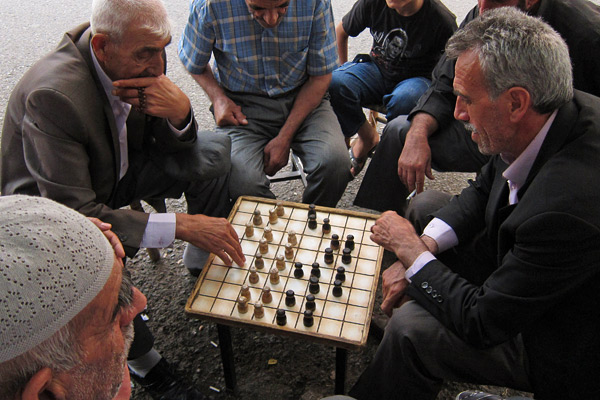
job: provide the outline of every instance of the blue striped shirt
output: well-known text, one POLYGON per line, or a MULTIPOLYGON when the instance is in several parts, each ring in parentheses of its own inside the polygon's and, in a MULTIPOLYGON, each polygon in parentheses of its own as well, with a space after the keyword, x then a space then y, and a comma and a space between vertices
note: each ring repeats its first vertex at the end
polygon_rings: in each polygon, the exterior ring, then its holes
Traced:
POLYGON ((290 0, 289 6, 279 25, 274 28, 266 29, 254 20, 244 0, 193 0, 190 9, 190 15, 179 44, 179 57, 188 71, 193 74, 202 74, 213 52, 215 60, 214 73, 221 86, 231 91, 267 95, 273 97, 290 91, 300 86, 308 79, 308 75, 325 75, 332 72, 338 65, 333 15, 330 0, 290 0))

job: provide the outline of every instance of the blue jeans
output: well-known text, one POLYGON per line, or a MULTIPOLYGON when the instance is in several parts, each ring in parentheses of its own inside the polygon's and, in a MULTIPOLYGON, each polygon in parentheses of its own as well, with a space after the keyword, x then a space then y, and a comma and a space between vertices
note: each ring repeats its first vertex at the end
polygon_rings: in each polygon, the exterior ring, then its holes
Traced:
POLYGON ((385 79, 374 62, 346 62, 333 72, 329 90, 331 98, 331 104, 339 120, 344 136, 349 137, 355 134, 367 119, 362 110, 363 105, 383 104, 387 110, 386 117, 388 122, 399 115, 406 115, 411 111, 422 94, 429 88, 431 81, 422 77, 411 78, 398 82, 385 79))

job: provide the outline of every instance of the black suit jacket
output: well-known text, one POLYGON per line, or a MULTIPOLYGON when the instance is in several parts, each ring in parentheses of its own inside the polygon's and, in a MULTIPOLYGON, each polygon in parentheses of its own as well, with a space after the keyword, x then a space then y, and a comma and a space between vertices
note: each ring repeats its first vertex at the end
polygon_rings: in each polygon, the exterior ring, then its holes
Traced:
MULTIPOLYGON (((96 217, 112 224, 126 248, 135 249, 139 246, 147 224, 148 214, 119 208, 126 205, 118 202, 115 196, 119 180, 120 160, 119 140, 113 112, 95 70, 91 55, 89 22, 67 33, 54 51, 44 57, 28 70, 15 88, 9 100, 2 132, 2 156, 1 187, 3 195, 12 194, 36 195, 51 198, 88 216, 96 217)), ((172 132, 165 119, 145 116, 132 109, 127 122, 129 153, 142 151, 153 154, 177 153, 193 147, 197 139, 195 119, 188 130, 178 139, 172 132)))
POLYGON ((600 381, 597 375, 600 370, 600 298, 600 188, 598 181, 600 170, 600 98, 576 91, 575 100, 560 108, 523 187, 518 192, 518 204, 506 207, 506 181, 501 175, 507 166, 497 155, 485 166, 476 181, 435 214, 454 229, 461 243, 471 240, 480 232, 485 231, 496 260, 493 271, 481 286, 473 285, 435 259, 413 276, 407 292, 446 326, 472 346, 483 348, 504 342, 521 332, 529 358, 531 379, 537 399, 562 399, 600 398, 600 381))

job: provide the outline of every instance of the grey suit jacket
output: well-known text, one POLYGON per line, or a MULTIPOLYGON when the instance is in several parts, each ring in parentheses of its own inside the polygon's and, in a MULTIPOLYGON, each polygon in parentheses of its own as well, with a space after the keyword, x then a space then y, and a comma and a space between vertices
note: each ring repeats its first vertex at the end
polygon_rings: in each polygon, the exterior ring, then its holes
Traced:
MULTIPOLYGON (((119 141, 112 110, 94 69, 90 51, 90 36, 89 22, 67 33, 54 51, 42 58, 23 76, 11 95, 6 112, 2 135, 1 184, 2 194, 24 194, 48 197, 77 210, 87 216, 95 217, 112 224, 125 246, 138 248, 148 220, 148 214, 119 208, 126 204, 116 204, 115 197, 119 176, 120 160, 119 141)), ((196 140, 197 125, 195 119, 188 130, 179 139, 173 135, 165 119, 144 116, 132 110, 128 123, 128 140, 130 149, 138 149, 144 146, 154 149, 154 153, 176 153, 192 147, 196 140)))
POLYGON ((597 376, 600 366, 600 297, 597 292, 600 287, 600 186, 597 181, 600 168, 600 98, 576 91, 575 100, 560 108, 524 185, 518 192, 518 204, 506 207, 506 181, 501 175, 507 166, 498 156, 492 157, 475 182, 434 215, 454 228, 461 243, 465 243, 484 230, 497 262, 483 286, 475 286, 436 260, 429 263, 413 277, 407 292, 446 326, 474 347, 485 348, 504 342, 520 333, 524 340, 531 368, 530 376, 538 399, 565 399, 600 398, 600 381, 597 376))

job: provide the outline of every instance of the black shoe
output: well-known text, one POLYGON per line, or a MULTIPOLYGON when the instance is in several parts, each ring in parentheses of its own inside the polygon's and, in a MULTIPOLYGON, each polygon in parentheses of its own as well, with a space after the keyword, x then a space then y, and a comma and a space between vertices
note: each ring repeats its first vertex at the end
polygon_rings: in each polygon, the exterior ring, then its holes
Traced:
POLYGON ((204 400, 208 398, 201 393, 195 388, 180 378, 171 368, 167 361, 162 357, 158 364, 143 378, 139 377, 132 372, 131 377, 146 391, 151 395, 153 399, 160 400, 204 400))
POLYGON ((457 395, 456 400, 502 400, 504 399, 500 396, 480 391, 469 390, 460 393, 457 395))

